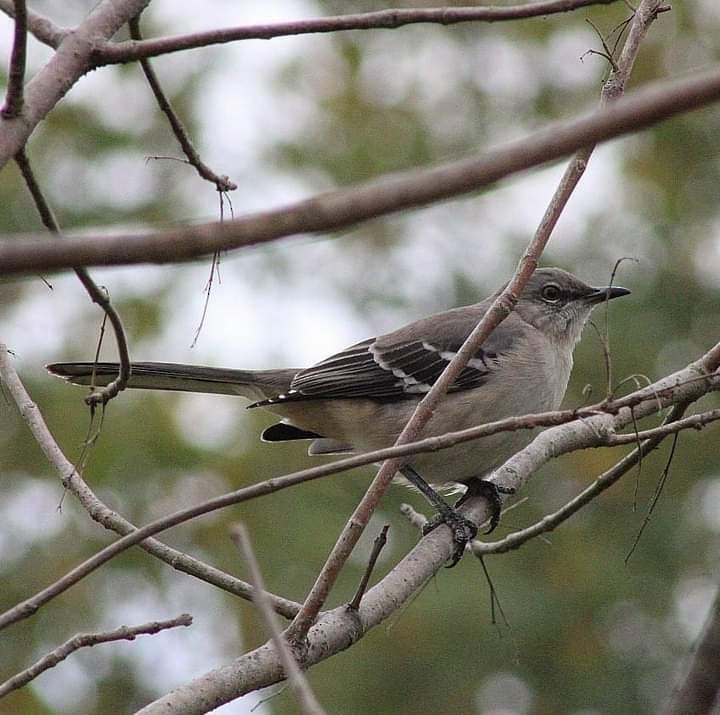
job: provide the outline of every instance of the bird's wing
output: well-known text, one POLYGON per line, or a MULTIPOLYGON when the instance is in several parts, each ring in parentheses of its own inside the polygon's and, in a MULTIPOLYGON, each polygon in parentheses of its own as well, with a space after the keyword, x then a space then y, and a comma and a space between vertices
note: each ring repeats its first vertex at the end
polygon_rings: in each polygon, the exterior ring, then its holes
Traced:
MULTIPOLYGON (((367 398, 377 400, 394 400, 417 397, 427 392, 445 369, 486 310, 485 304, 478 304, 474 310, 451 311, 419 321, 392 333, 358 343, 296 374, 287 392, 256 404, 261 405, 288 401, 349 398, 367 398)), ((453 392, 475 388, 484 384, 505 352, 511 350, 519 332, 513 321, 506 321, 471 359, 450 388, 453 392)))

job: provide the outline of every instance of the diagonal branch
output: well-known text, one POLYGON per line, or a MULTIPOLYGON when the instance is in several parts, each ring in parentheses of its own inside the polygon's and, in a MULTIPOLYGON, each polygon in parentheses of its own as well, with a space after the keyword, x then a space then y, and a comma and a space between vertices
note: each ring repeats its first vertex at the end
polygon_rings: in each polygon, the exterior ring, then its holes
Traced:
POLYGON ((286 677, 300 705, 302 715, 325 715, 325 711, 320 704, 301 670, 289 644, 285 640, 278 623, 276 615, 273 611, 271 602, 265 588, 262 576, 246 527, 242 524, 238 524, 231 532, 231 536, 241 550, 249 569, 254 591, 253 599, 257 606, 265 626, 278 653, 286 677))
MULTIPOLYGON (((6 347, 0 343, 0 381, 12 397, 38 444, 48 460, 58 473, 64 486, 74 495, 92 518, 106 528, 124 536, 135 534, 138 528, 104 504, 92 491, 74 465, 68 461, 49 431, 36 404, 30 398, 13 367, 6 347)), ((157 540, 151 538, 142 540, 141 548, 174 568, 247 600, 252 600, 252 589, 251 585, 157 540)), ((277 612, 287 618, 293 618, 299 609, 299 604, 278 596, 272 596, 273 605, 277 612)), ((28 612, 19 617, 26 617, 36 610, 35 604, 31 604, 28 612)))
MULTIPOLYGON (((484 342, 513 310, 523 289, 530 279, 549 240, 553 229, 569 197, 580 178, 592 150, 591 147, 582 149, 580 154, 571 161, 532 239, 528 245, 510 281, 500 293, 429 391, 420 401, 396 441, 395 446, 417 441, 437 407, 459 375, 484 342)), ((404 463, 398 459, 392 459, 383 463, 375 478, 343 529, 300 610, 289 629, 290 637, 299 642, 304 638, 323 606, 339 574, 393 478, 404 463)), ((629 35, 642 37, 657 13, 658 0, 642 0, 629 35)), ((613 96, 618 96, 624 88, 627 76, 639 46, 639 40, 632 45, 633 53, 622 52, 628 71, 621 77, 614 71, 603 89, 603 103, 607 86, 613 86, 613 96)))
POLYGON ((115 63, 124 63, 174 52, 241 40, 258 39, 268 40, 276 37, 358 30, 383 29, 395 29, 407 25, 423 23, 432 23, 447 25, 469 22, 496 22, 538 17, 567 12, 590 6, 611 4, 616 0, 543 0, 520 5, 487 7, 402 8, 277 23, 235 27, 151 40, 100 44, 93 55, 97 66, 115 63))
MULTIPOLYGON (((69 32, 67 29, 59 27, 49 19, 29 9, 26 10, 27 22, 27 30, 37 39, 41 42, 55 49, 56 49, 62 40, 69 32)), ((16 18, 15 0, 0 0, 0 11, 12 18, 16 18)))
POLYGON ((14 0, 15 18, 14 37, 10 60, 10 64, 5 102, 0 112, 1 116, 6 119, 16 118, 22 111, 24 100, 24 83, 26 63, 27 41, 27 9, 25 0, 14 0))
MULTIPOLYGON (((69 238, 59 247, 35 237, 11 236, 0 242, 0 273, 41 272, 82 265, 121 265, 176 262, 303 233, 326 232, 350 226, 369 219, 472 192, 510 175, 563 157, 585 146, 644 128, 667 118, 720 100, 720 66, 679 80, 657 82, 597 111, 566 123, 558 123, 490 152, 430 168, 392 175, 355 187, 328 192, 306 200, 273 210, 251 214, 227 222, 200 224, 180 229, 140 234, 102 235, 69 238)), ((0 135, 0 166, 2 162, 4 140, 12 142, 13 134, 0 135)))
MULTIPOLYGON (((76 267, 74 271, 93 302, 103 310, 112 326, 116 341, 120 366, 118 376, 103 387, 94 389, 86 399, 87 404, 93 407, 99 404, 105 404, 126 387, 131 373, 131 368, 127 338, 120 316, 110 300, 108 292, 97 285, 84 267, 76 267)), ((61 237, 59 225, 37 181, 24 148, 15 156, 15 158, 44 225, 53 236, 61 237)))
MULTIPOLYGON (((214 184, 218 192, 228 192, 236 189, 237 185, 230 180, 228 176, 216 174, 208 165, 204 163, 192 142, 188 133, 164 92, 157 76, 149 60, 141 58, 140 63, 149 85, 161 110, 166 116, 174 134, 178 141, 187 159, 187 162, 195 168, 200 177, 214 184)), ((129 20, 130 34, 134 41, 142 41, 139 16, 129 20)))
POLYGON ((189 614, 183 614, 173 619, 164 621, 156 621, 136 626, 123 626, 115 630, 107 632, 78 634, 73 637, 60 646, 44 656, 32 665, 4 682, 0 684, 0 698, 19 688, 23 687, 44 672, 54 667, 81 648, 90 647, 104 643, 122 640, 134 640, 139 635, 149 635, 156 634, 162 631, 182 626, 187 627, 192 625, 193 619, 189 614))

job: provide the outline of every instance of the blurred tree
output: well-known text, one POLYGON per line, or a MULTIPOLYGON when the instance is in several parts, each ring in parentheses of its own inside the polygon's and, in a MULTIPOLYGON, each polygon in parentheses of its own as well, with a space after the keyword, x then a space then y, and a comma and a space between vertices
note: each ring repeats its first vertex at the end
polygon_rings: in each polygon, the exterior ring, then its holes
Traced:
MULTIPOLYGON (((657 713, 709 606, 720 575, 720 485, 716 437, 682 434, 663 498, 630 561, 624 563, 667 457, 667 446, 551 536, 488 563, 510 626, 491 623, 488 588, 475 560, 439 575, 409 606, 345 655, 323 662, 307 674, 329 713, 657 713)), ((499 24, 433 25, 229 44, 159 58, 156 69, 207 162, 239 183, 232 199, 235 214, 276 205, 324 189, 464 155, 594 105, 606 64, 585 52, 600 45, 586 18, 608 35, 627 15, 627 6, 618 3, 564 15, 499 24)), ((128 328, 133 358, 243 365, 308 363, 344 345, 426 313, 484 297, 507 277, 537 223, 560 171, 554 167, 508 181, 481 194, 366 224, 326 239, 269 245, 224 258, 198 348, 188 349, 200 317, 208 265, 92 271, 108 288, 128 328)), ((717 342, 720 289, 720 216, 718 210, 720 110, 714 106, 600 148, 556 231, 544 260, 601 283, 622 255, 639 259, 621 266, 621 282, 633 288, 633 303, 614 310, 609 320, 614 376, 647 375, 651 380, 682 366, 717 342)), ((0 712, 129 712, 171 687, 266 640, 253 607, 212 589, 133 549, 3 635, 2 674, 12 674, 72 634, 193 612, 195 627, 80 653, 0 703, 0 712)), ((33 135, 27 152, 64 229, 129 225, 156 227, 217 216, 216 192, 181 163, 144 158, 180 153, 135 64, 105 68, 84 78, 33 135)), ((137 523, 251 482, 312 464, 300 447, 271 448, 255 440, 268 421, 230 398, 132 393, 109 404, 99 440, 87 453, 86 478, 108 504, 137 523)), ((367 485, 372 469, 362 469, 211 514, 164 535, 168 542, 234 574, 242 570, 227 529, 241 518, 251 531, 269 589, 301 601, 343 524, 367 485)), ((109 541, 70 498, 60 504, 62 489, 8 399, 1 403, 0 560, 3 610, 50 582, 109 541)), ((41 365, 48 360, 92 357, 101 317, 73 278, 51 276, 52 292, 37 278, 0 282, 1 339, 13 349, 25 381, 69 458, 79 458, 89 421, 81 393, 46 377, 41 365)), ((720 13, 714 0, 677 4, 657 22, 645 41, 633 74, 632 86, 716 62, 720 53, 720 13)), ((148 35, 271 19, 347 12, 345 2, 281 2, 243 9, 219 0, 198 9, 155 0, 143 20, 148 35)), ((593 450, 556 460, 530 483, 525 500, 500 526, 507 531, 532 523, 567 500, 626 450, 593 450)), ((414 543, 416 535, 397 511, 400 502, 418 498, 392 488, 332 596, 332 606, 351 596, 380 523, 391 522, 391 542, 382 555, 377 579, 414 543)), ((0 172, 0 233, 37 231, 40 221, 14 166, 0 172)), ((576 367, 566 405, 581 404, 586 384, 602 395, 605 377, 597 339, 589 332, 576 354, 576 367)), ((62 25, 79 21, 89 4, 48 2, 33 4, 62 25)), ((283 690, 261 705, 261 712, 296 712, 294 696, 283 690)), ((9 56, 13 23, 0 19, 0 55, 9 56)), ((48 50, 31 44, 30 72, 38 71, 48 50)), ((225 712, 248 712, 257 698, 226 705, 225 712)), ((363 2, 352 11, 384 9, 380 2, 363 2)))

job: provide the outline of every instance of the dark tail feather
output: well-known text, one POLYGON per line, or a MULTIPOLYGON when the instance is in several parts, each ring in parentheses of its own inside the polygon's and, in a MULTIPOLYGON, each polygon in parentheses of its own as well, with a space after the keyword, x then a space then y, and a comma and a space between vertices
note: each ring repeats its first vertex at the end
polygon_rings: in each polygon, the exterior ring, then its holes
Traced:
MULTIPOLYGON (((168 363, 138 362, 132 364, 131 376, 127 386, 134 388, 240 395, 252 400, 268 399, 288 390, 292 379, 299 370, 289 369, 254 371, 168 363)), ((51 364, 46 367, 50 373, 77 385, 106 385, 118 375, 119 367, 117 363, 68 362, 51 364)))

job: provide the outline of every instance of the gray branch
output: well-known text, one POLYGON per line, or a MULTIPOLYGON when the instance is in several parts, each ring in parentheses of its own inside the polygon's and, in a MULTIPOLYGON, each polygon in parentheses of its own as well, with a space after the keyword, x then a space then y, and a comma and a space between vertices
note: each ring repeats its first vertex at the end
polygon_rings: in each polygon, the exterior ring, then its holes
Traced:
MULTIPOLYGON (((604 108, 569 122, 554 124, 523 139, 478 156, 433 167, 389 176, 363 185, 334 191, 278 209, 247 215, 229 222, 201 224, 180 229, 140 234, 103 235, 69 238, 60 245, 50 244, 38 237, 16 236, 0 241, 0 263, 2 274, 56 270, 85 265, 120 265, 176 262, 303 233, 324 232, 346 227, 373 218, 469 193, 507 176, 568 155, 584 146, 638 130, 672 116, 704 106, 720 99, 720 66, 681 80, 657 82, 604 108)), ((14 123, 9 123, 7 135, 0 134, 0 167, 5 155, 12 156, 16 152, 14 123)), ((31 97, 32 82, 26 87, 26 104, 32 104, 31 97)))
MULTIPOLYGON (((68 33, 67 29, 59 27, 49 19, 29 9, 27 11, 27 29, 33 36, 41 42, 53 48, 57 48, 61 41, 68 33)), ((0 11, 12 18, 16 16, 14 0, 0 0, 0 11)))
POLYGON ((448 25, 470 22, 488 22, 511 21, 525 18, 544 17, 551 14, 564 13, 593 5, 610 4, 617 0, 542 0, 519 5, 478 7, 401 8, 283 22, 227 28, 151 40, 108 43, 97 48, 95 55, 97 64, 121 63, 228 42, 256 39, 268 40, 274 38, 310 34, 379 29, 396 29, 410 24, 429 23, 448 25))
MULTIPOLYGON (((79 26, 62 37, 52 58, 25 86, 24 110, 22 116, 9 119, 0 119, 0 169, 23 147, 36 127, 68 92, 81 77, 92 68, 92 54, 97 41, 110 39, 129 19, 137 15, 149 4, 150 0, 102 0, 79 26)), ((29 16, 29 29, 34 30, 29 16)))
MULTIPOLYGON (((493 476, 493 480, 503 485, 519 488, 527 482, 535 471, 551 459, 568 452, 602 445, 608 436, 668 405, 694 401, 711 391, 720 389, 720 345, 716 345, 700 359, 640 391, 647 399, 633 408, 635 419, 629 407, 622 407, 614 414, 600 414, 551 428, 542 433, 527 447, 507 461, 493 476)), ((349 647, 408 601, 442 566, 452 554, 453 545, 451 533, 447 528, 439 528, 427 535, 391 572, 366 594, 356 613, 344 606, 322 613, 307 635, 308 650, 300 665, 306 668, 349 647)), ((141 710, 142 715, 163 715, 168 712, 202 713, 257 689, 279 682, 283 673, 277 654, 270 644, 265 644, 227 665, 210 671, 170 692, 141 710)), ((476 523, 484 522, 490 515, 484 499, 473 499, 461 510, 476 523)))

